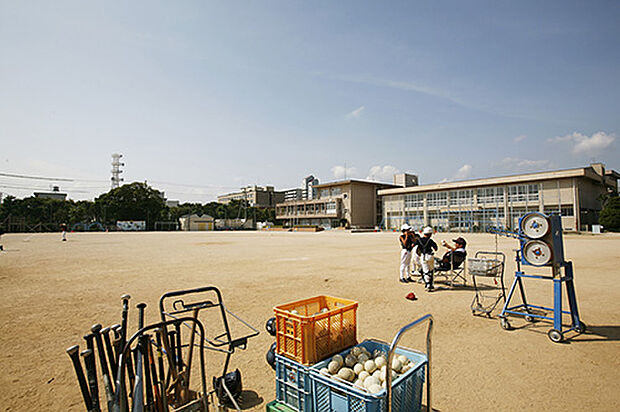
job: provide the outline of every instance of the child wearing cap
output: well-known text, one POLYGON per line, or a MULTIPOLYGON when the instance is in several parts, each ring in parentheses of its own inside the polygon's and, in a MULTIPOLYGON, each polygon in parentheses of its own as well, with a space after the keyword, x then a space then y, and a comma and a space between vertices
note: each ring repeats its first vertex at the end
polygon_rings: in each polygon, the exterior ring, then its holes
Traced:
POLYGON ((423 274, 423 279, 425 283, 425 288, 428 292, 433 290, 433 280, 434 258, 434 253, 439 248, 432 238, 433 230, 429 225, 423 229, 423 236, 417 239, 416 243, 417 247, 417 252, 420 257, 423 274))
POLYGON ((401 226, 401 234, 399 237, 399 242, 401 246, 400 265, 400 270, 399 274, 400 278, 400 282, 405 283, 411 281, 410 274, 410 267, 412 250, 414 245, 414 236, 410 231, 411 227, 406 223, 401 226))

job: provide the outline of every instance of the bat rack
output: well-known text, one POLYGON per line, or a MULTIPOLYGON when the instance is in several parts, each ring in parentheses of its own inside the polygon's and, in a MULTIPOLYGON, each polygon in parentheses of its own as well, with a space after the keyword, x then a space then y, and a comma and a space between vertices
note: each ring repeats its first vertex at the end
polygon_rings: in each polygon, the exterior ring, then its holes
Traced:
POLYGON ((561 262, 560 267, 553 267, 554 276, 527 274, 521 270, 521 250, 515 250, 517 268, 514 279, 501 314, 499 315, 501 327, 506 330, 511 330, 512 327, 508 320, 509 315, 523 316, 527 322, 534 322, 541 319, 553 321, 553 328, 548 331, 547 335, 555 343, 563 341, 567 332, 574 331, 582 334, 586 329, 586 325, 580 321, 573 279, 573 269, 572 262, 568 261, 561 262), (527 301, 523 279, 553 280, 554 308, 531 304, 527 301), (569 311, 562 309, 562 287, 564 283, 569 303, 569 311), (518 287, 522 303, 514 306, 510 306, 511 301, 518 287), (563 315, 571 315, 571 327, 563 328, 563 315), (552 312, 553 316, 546 316, 547 312, 552 312), (563 277, 561 273, 563 268, 563 277))
MULTIPOLYGON (((215 393, 219 401, 218 409, 225 409, 228 403, 238 411, 240 410, 237 400, 241 392, 241 376, 240 371, 228 372, 231 357, 236 349, 245 350, 249 339, 258 335, 259 331, 232 312, 226 308, 223 302, 221 292, 215 286, 209 286, 198 288, 168 292, 161 296, 159 303, 160 313, 162 321, 169 319, 178 319, 189 314, 194 319, 200 319, 200 314, 215 313, 219 320, 203 318, 202 323, 214 327, 208 327, 204 329, 216 329, 218 334, 212 337, 207 337, 205 333, 199 333, 201 343, 206 343, 205 349, 226 354, 221 375, 213 378, 213 390, 209 392, 209 396, 215 393), (237 321, 235 330, 242 329, 241 337, 233 337, 228 317, 229 315, 237 321), (213 324, 219 322, 220 328, 213 324)), ((186 327, 191 328, 191 323, 182 322, 186 327)))

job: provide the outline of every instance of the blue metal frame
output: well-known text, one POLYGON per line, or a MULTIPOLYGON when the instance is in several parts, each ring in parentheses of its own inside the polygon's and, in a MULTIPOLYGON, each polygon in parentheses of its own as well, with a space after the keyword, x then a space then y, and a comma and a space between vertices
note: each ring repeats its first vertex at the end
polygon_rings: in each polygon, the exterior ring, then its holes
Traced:
POLYGON ((573 271, 572 262, 565 262, 560 266, 564 267, 564 277, 557 277, 526 274, 519 270, 515 272, 515 278, 513 282, 504 307, 499 317, 506 318, 508 314, 515 315, 527 316, 540 319, 552 320, 554 329, 562 333, 575 330, 581 325, 578 310, 573 280, 573 271), (553 308, 537 305, 528 304, 525 294, 522 278, 526 278, 548 280, 553 280, 554 300, 554 304, 553 308), (567 295, 569 302, 569 311, 562 310, 562 283, 566 283, 567 295), (521 296, 522 303, 514 306, 509 306, 511 300, 518 285, 521 296), (553 311, 553 317, 546 316, 530 313, 530 308, 549 311, 553 311), (562 319, 563 314, 571 315, 571 327, 563 330, 562 319))

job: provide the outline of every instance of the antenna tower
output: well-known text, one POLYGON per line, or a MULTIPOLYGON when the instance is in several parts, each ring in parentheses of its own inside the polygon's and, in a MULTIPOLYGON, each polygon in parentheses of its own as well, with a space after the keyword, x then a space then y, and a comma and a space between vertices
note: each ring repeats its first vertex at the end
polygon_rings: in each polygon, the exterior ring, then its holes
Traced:
POLYGON ((119 183, 125 181, 120 175, 122 172, 121 167, 125 165, 125 164, 119 161, 123 154, 113 153, 112 155, 112 164, 111 162, 112 167, 111 174, 112 172, 111 183, 111 189, 115 189, 115 188, 119 187, 119 183))

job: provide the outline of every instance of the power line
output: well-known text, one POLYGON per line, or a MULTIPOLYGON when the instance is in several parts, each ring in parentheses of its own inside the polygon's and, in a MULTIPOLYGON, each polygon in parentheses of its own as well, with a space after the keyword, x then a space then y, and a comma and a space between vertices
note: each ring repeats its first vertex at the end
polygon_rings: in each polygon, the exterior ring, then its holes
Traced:
MULTIPOLYGON (((15 185, 0 185, 0 188, 6 188, 22 190, 38 190, 36 191, 43 190, 48 190, 47 188, 35 187, 13 186, 15 185)), ((63 190, 64 192, 79 193, 90 193, 90 191, 84 190, 63 190)), ((55 192, 51 192, 49 193, 53 193, 55 192)))
POLYGON ((75 179, 63 178, 42 177, 40 176, 30 176, 26 175, 14 174, 4 173, 0 172, 0 176, 16 178, 27 179, 37 180, 56 181, 64 181, 73 182, 74 180, 75 179))

